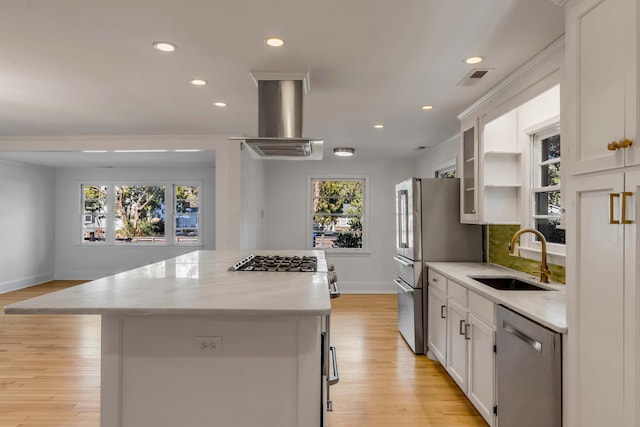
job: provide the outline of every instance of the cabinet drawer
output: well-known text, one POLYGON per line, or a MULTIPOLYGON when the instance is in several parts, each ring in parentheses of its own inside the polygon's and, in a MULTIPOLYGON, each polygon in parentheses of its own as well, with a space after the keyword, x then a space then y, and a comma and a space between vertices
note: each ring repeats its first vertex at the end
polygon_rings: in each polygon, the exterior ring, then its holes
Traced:
POLYGON ((472 291, 469 291, 468 298, 468 305, 469 309, 479 317, 490 324, 495 326, 495 304, 491 301, 479 295, 472 291))
POLYGON ((448 293, 449 297, 453 299, 463 306, 467 307, 468 300, 467 299, 467 288, 452 281, 448 279, 447 287, 448 285, 448 293))
POLYGON ((447 293, 447 279, 442 275, 430 269, 429 268, 428 274, 429 286, 430 286, 445 294, 447 293))

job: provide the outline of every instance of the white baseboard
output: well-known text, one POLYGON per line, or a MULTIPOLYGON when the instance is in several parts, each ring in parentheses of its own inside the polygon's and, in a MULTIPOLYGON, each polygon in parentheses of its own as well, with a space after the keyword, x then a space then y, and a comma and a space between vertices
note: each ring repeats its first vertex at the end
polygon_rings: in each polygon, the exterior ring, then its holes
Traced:
POLYGON ((51 281, 55 278, 53 273, 46 273, 48 274, 43 274, 4 282, 0 283, 0 294, 41 284, 46 282, 51 281))
POLYGON ((393 282, 352 282, 339 280, 339 286, 341 294, 396 294, 397 290, 393 282))
POLYGON ((92 270, 90 271, 74 271, 60 272, 56 272, 55 277, 56 280, 95 280, 115 274, 118 272, 104 271, 98 271, 92 270))

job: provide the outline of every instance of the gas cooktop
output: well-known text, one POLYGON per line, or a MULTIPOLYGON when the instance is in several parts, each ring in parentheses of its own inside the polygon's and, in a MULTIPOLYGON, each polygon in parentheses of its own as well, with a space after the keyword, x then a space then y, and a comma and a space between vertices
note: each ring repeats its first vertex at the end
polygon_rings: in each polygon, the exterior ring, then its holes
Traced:
POLYGON ((317 272, 317 257, 313 256, 288 256, 270 255, 266 256, 254 255, 249 256, 230 267, 228 271, 246 271, 279 272, 317 272))

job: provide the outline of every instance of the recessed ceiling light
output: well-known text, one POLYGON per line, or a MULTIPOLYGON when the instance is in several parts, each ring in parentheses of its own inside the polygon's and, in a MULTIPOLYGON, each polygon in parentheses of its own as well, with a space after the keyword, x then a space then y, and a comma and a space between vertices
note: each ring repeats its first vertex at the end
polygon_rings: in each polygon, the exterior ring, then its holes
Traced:
POLYGON ((342 157, 349 157, 354 155, 354 151, 356 151, 352 148, 345 147, 342 147, 338 148, 334 148, 333 153, 334 151, 334 155, 342 157))
POLYGON ((155 153, 166 152, 169 150, 163 149, 134 149, 128 150, 115 150, 112 152, 117 153, 155 153))
POLYGON ((208 83, 206 80, 200 79, 193 79, 189 82, 193 85, 198 86, 203 86, 207 84, 208 83))
POLYGON ((467 64, 477 64, 483 61, 483 57, 479 56, 473 56, 465 59, 464 62, 467 64))
POLYGON ((422 108, 420 109, 425 110, 432 110, 434 107, 431 105, 424 105, 420 107, 422 108))
POLYGON ((273 36, 274 37, 269 37, 265 39, 265 42, 268 46, 273 47, 280 47, 284 46, 285 42, 281 37, 277 37, 273 36))
POLYGON ((384 125, 382 124, 376 124, 372 126, 376 129, 380 129, 384 128, 384 125))
POLYGON ((162 41, 158 41, 153 43, 153 47, 157 50, 164 52, 171 52, 175 51, 177 47, 176 45, 169 42, 162 41))
POLYGON ((215 102, 214 105, 218 107, 226 107, 229 105, 225 102, 215 102))

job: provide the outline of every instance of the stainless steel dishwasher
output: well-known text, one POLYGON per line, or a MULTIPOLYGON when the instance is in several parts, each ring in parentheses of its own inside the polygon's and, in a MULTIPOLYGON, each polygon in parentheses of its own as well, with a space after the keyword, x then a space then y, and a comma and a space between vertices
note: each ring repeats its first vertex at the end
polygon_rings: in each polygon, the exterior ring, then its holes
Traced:
POLYGON ((497 323, 496 356, 496 400, 497 426, 502 427, 558 427, 562 425, 562 410, 561 335, 503 306, 498 306, 496 315, 497 323))

